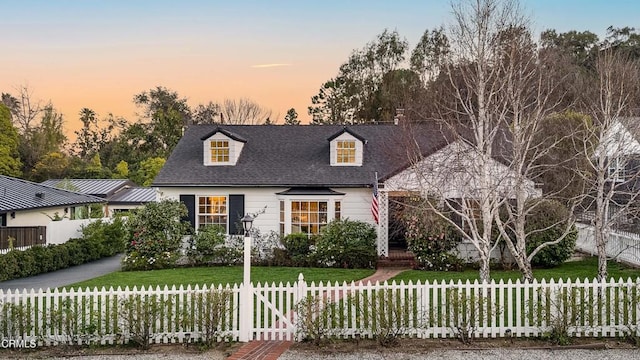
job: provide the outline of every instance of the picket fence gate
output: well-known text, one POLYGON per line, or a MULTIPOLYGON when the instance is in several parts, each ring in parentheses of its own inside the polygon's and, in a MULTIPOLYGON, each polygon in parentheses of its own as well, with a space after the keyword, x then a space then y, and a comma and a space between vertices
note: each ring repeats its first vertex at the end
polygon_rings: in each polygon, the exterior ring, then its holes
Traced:
MULTIPOLYGON (((350 338, 372 338, 389 332, 402 337, 425 338, 443 338, 465 336, 484 338, 507 337, 540 337, 557 326, 564 326, 569 336, 582 337, 605 337, 640 336, 640 279, 614 280, 600 282, 593 280, 523 282, 519 280, 484 283, 465 281, 378 283, 306 283, 301 273, 298 281, 292 284, 253 284, 254 304, 251 338, 269 340, 300 340, 307 336, 350 338)), ((142 340, 149 343, 182 343, 204 341, 237 341, 239 337, 239 320, 241 285, 214 286, 98 289, 55 289, 23 291, 0 291, 0 337, 37 341, 39 346, 63 344, 119 344, 142 340)))

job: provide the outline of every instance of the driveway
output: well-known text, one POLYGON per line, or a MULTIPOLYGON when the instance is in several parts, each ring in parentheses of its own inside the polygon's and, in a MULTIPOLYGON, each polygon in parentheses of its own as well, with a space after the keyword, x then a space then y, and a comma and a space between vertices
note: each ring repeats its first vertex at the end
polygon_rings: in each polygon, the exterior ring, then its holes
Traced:
POLYGON ((30 277, 17 279, 0 282, 0 290, 20 290, 25 289, 29 290, 34 289, 34 290, 59 287, 94 278, 106 274, 121 270, 121 261, 122 255, 120 254, 115 256, 60 270, 30 277))

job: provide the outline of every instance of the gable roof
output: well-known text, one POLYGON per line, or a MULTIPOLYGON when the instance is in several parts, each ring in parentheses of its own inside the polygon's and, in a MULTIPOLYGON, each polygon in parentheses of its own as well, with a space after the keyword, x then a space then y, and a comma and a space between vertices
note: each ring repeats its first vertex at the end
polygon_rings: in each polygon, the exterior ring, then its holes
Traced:
POLYGON ((136 186, 137 185, 130 180, 126 179, 50 179, 40 183, 43 185, 55 188, 62 188, 79 193, 91 195, 106 198, 110 197, 123 188, 136 186), (66 184, 70 184, 69 188, 65 188, 66 184))
POLYGON ((104 199, 90 195, 78 194, 80 193, 55 188, 20 179, 0 175, 0 212, 66 206, 80 205, 104 202, 104 199))
POLYGON ((366 143, 366 139, 365 139, 361 136, 350 129, 346 126, 344 126, 341 130, 329 137, 327 140, 330 141, 345 133, 349 134, 360 141, 364 143, 366 143))
POLYGON ((246 139, 242 138, 242 137, 227 130, 219 127, 216 127, 213 131, 205 135, 200 139, 202 140, 206 140, 210 138, 212 136, 219 132, 232 139, 241 142, 246 142, 246 139))
POLYGON ((356 187, 369 186, 373 183, 375 171, 381 181, 409 166, 410 149, 417 144, 423 155, 432 153, 445 146, 452 140, 438 124, 426 123, 410 128, 393 125, 349 125, 350 132, 367 140, 364 145, 362 166, 344 167, 330 166, 330 137, 346 130, 343 125, 207 125, 194 125, 190 126, 153 182, 153 186, 274 186, 301 187, 356 187), (222 129, 247 140, 235 166, 204 166, 202 138, 222 129))

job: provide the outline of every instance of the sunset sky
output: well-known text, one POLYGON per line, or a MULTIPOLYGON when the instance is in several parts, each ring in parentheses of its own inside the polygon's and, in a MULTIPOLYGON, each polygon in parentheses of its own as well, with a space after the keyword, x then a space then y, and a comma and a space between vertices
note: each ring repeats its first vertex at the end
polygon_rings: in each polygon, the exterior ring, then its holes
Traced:
MULTIPOLYGON (((337 74, 338 67, 347 59, 352 50, 362 47, 385 29, 396 30, 409 41, 412 48, 425 30, 449 23, 451 19, 449 0, 350 0, 306 1, 302 0, 262 1, 223 1, 59 0, 0 0, 0 31, 2 38, 0 49, 0 92, 18 93, 15 88, 26 85, 32 90, 34 98, 52 102, 65 118, 65 127, 71 132, 79 127, 78 113, 83 106, 95 110, 101 118, 110 113, 132 120, 136 119, 132 97, 137 93, 162 85, 187 98, 190 105, 232 98, 246 97, 274 111, 272 119, 282 123, 288 108, 295 108, 303 122, 308 122, 307 108, 322 83, 337 74)), ((560 31, 589 30, 603 36, 608 25, 640 27, 640 0, 526 0, 521 2, 531 16, 536 34, 549 27, 560 31)))

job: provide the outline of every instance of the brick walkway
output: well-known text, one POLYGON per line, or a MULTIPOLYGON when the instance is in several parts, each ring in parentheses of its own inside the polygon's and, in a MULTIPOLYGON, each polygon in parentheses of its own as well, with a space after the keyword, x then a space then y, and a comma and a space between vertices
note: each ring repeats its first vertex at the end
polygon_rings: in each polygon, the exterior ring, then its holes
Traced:
MULTIPOLYGON (((288 350, 293 343, 292 341, 250 341, 241 347, 233 354, 226 359, 231 360, 276 360, 287 350, 288 350)), ((361 283, 365 283, 369 282, 373 283, 378 282, 383 282, 391 278, 405 270, 403 269, 392 269, 384 268, 382 269, 378 269, 375 273, 368 277, 359 281, 361 283)))

